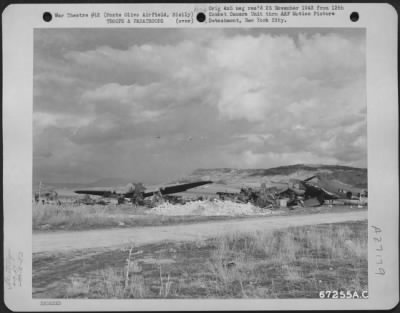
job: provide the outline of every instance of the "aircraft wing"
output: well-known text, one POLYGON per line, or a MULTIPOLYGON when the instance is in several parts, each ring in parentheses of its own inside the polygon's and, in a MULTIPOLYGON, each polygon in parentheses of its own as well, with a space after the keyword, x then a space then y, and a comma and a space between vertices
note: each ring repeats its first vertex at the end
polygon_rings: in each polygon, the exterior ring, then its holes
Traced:
POLYGON ((303 180, 303 182, 307 182, 315 178, 318 178, 318 175, 313 175, 315 176, 312 176, 303 180))
POLYGON ((110 197, 120 195, 112 191, 108 190, 76 190, 75 193, 80 194, 84 194, 98 196, 106 197, 110 197))
POLYGON ((319 187, 328 197, 329 195, 329 199, 339 199, 339 196, 333 193, 328 191, 325 189, 321 187, 319 187))
MULTIPOLYGON (((196 182, 171 185, 159 188, 159 191, 164 195, 182 192, 187 190, 207 184, 214 183, 211 181, 200 181, 196 182)), ((75 193, 80 194, 85 194, 97 196, 108 197, 115 197, 123 195, 124 197, 129 198, 133 196, 133 192, 122 193, 118 193, 114 191, 106 190, 76 190, 75 193)), ((153 190, 155 191, 144 192, 143 196, 148 197, 154 195, 158 190, 153 190)))
MULTIPOLYGON (((172 185, 166 186, 159 189, 162 195, 172 194, 186 191, 186 190, 198 187, 206 184, 210 184, 214 182, 211 181, 199 181, 197 182, 187 183, 172 185)), ((151 191, 149 192, 145 192, 143 197, 147 197, 151 196, 157 192, 158 191, 151 191)))

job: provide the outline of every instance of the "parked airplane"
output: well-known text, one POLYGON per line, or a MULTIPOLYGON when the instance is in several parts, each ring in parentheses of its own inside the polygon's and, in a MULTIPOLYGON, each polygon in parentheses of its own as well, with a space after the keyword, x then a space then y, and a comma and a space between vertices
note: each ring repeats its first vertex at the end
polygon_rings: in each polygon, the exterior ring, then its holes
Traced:
POLYGON ((141 183, 129 184, 126 191, 120 192, 113 190, 76 190, 75 193, 80 194, 92 195, 99 196, 107 198, 117 198, 119 203, 123 202, 126 198, 137 204, 141 204, 144 198, 152 196, 158 194, 163 195, 167 195, 186 191, 186 190, 198 187, 203 185, 212 183, 212 181, 196 181, 198 182, 183 183, 179 184, 158 186, 154 186, 147 188, 141 183))
POLYGON ((334 179, 329 179, 322 174, 318 174, 303 180, 293 179, 289 181, 287 188, 279 192, 279 194, 288 193, 292 192, 297 196, 302 196, 306 200, 314 198, 322 205, 327 200, 336 200, 341 199, 346 200, 359 199, 360 196, 367 197, 367 191, 364 189, 352 187, 351 185, 346 184, 334 179))

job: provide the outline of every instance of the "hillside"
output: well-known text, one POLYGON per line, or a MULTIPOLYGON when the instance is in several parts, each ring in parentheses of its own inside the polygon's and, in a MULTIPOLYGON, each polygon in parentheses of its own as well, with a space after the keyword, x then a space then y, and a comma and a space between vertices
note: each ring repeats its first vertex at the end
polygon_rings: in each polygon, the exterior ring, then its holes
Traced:
MULTIPOLYGON (((295 164, 297 165, 283 166, 265 169, 240 169, 226 168, 198 169, 194 171, 189 175, 177 181, 181 183, 202 180, 211 180, 216 183, 238 187, 245 185, 250 186, 259 186, 262 182, 268 185, 272 185, 277 182, 286 182, 290 179, 305 179, 319 173, 323 173, 325 178, 334 179, 354 187, 365 189, 367 188, 367 169, 335 165, 313 165, 295 164)), ((42 185, 42 190, 88 188, 116 187, 126 186, 129 182, 128 180, 111 177, 97 180, 91 183, 48 183, 44 182, 42 185)), ((39 183, 33 183, 33 192, 38 191, 39 183)))
POLYGON ((236 169, 226 168, 204 169, 197 169, 184 180, 190 181, 194 180, 209 179, 219 183, 230 184, 260 184, 264 181, 267 185, 270 183, 282 181, 286 181, 289 179, 305 179, 314 175, 323 173, 326 178, 330 179, 334 179, 358 188, 367 188, 367 169, 335 165, 313 165, 295 164, 297 165, 283 166, 266 169, 236 169))

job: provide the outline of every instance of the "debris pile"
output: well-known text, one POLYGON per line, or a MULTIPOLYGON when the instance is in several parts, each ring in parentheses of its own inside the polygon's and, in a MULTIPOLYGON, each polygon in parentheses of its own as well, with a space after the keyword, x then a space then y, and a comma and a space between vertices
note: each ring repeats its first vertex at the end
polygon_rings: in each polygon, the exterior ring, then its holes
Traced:
POLYGON ((211 201, 207 200, 201 201, 193 201, 182 204, 171 204, 167 202, 161 204, 147 211, 148 214, 175 216, 193 215, 204 216, 236 216, 259 215, 267 215, 272 214, 272 211, 268 209, 262 209, 253 205, 250 203, 237 203, 227 200, 223 201, 215 199, 211 201))

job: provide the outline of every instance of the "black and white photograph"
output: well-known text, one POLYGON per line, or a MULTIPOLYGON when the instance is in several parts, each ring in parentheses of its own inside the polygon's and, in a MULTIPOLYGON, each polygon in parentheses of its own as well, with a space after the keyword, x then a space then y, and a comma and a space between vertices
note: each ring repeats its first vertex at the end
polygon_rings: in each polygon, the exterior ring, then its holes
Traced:
POLYGON ((223 29, 36 29, 34 35, 33 167, 33 297, 42 298, 320 298, 320 292, 341 292, 366 298, 368 294, 367 229, 368 190, 367 179, 367 134, 365 29, 223 29))
POLYGON ((399 304, 399 196, 398 75, 397 70, 398 14, 391 4, 263 3, 171 4, 55 4, 9 5, 2 13, 3 102, 4 304, 11 311, 63 311, 290 310, 341 310, 392 309, 399 304))

